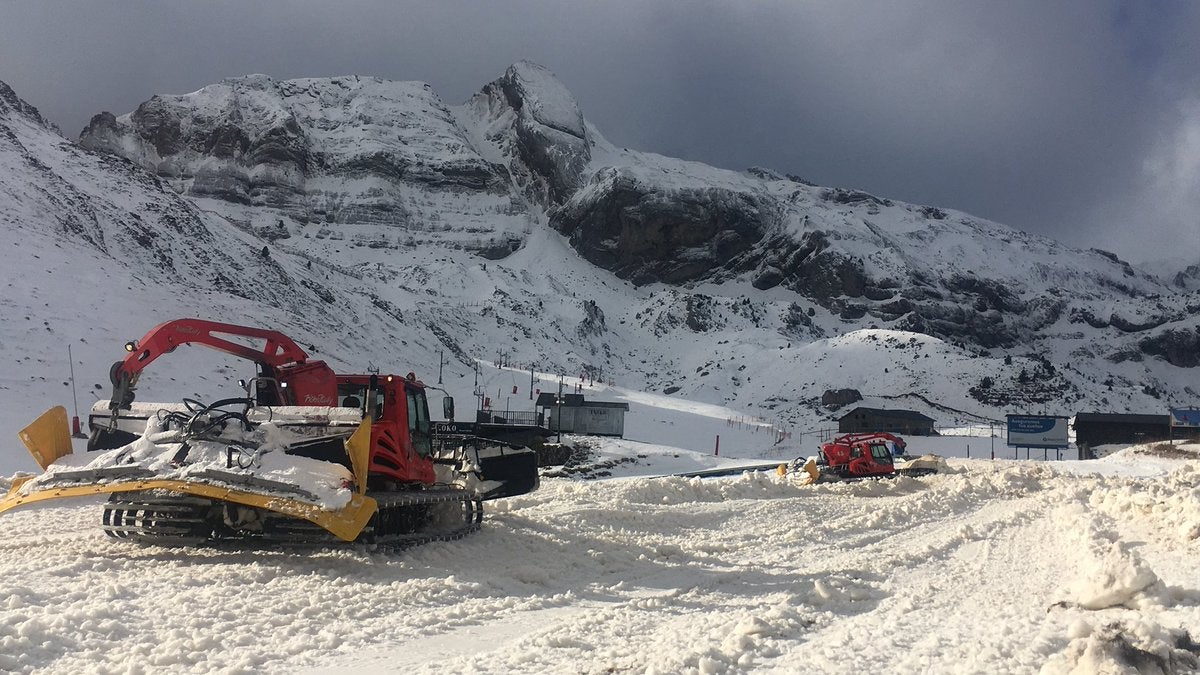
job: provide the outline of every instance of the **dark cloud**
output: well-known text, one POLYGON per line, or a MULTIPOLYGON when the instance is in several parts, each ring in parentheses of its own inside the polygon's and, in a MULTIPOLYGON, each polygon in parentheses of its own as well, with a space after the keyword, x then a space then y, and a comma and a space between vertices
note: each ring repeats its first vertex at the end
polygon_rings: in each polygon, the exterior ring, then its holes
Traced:
POLYGON ((1200 261, 1200 33, 1200 3, 1166 0, 1151 3, 1110 0, 1012 0, 1001 3, 967 3, 954 0, 693 2, 639 0, 475 2, 144 2, 115 3, 0 2, 0 77, 73 137, 99 111, 127 112, 154 93, 184 93, 227 76, 264 72, 279 78, 355 74, 429 81, 448 103, 459 103, 519 58, 547 65, 575 93, 586 115, 614 143, 738 169, 761 164, 824 184, 855 187, 900 200, 953 207, 1079 246, 1104 247, 1136 260, 1185 255, 1200 261))

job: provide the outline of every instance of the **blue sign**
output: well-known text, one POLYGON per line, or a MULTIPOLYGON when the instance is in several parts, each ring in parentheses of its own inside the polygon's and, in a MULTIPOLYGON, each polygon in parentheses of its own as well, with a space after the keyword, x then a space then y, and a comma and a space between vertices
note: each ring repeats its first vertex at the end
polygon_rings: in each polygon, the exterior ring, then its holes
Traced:
POLYGON ((1014 447, 1039 448, 1065 448, 1069 446, 1067 417, 1057 416, 1007 415, 1008 445, 1014 447))
POLYGON ((1196 408, 1174 408, 1170 410, 1170 426, 1177 428, 1200 428, 1200 409, 1196 408))

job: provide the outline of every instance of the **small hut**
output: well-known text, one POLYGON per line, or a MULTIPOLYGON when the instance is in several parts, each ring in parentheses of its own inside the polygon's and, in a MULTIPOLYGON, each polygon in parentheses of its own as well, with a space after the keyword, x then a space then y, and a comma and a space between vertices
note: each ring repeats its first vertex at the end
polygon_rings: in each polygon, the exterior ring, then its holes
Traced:
POLYGON ((560 402, 555 393, 540 393, 535 403, 536 408, 544 415, 543 419, 547 420, 546 428, 552 431, 578 434, 622 437, 624 430, 624 414, 629 411, 629 404, 620 402, 586 401, 582 394, 563 394, 560 402))

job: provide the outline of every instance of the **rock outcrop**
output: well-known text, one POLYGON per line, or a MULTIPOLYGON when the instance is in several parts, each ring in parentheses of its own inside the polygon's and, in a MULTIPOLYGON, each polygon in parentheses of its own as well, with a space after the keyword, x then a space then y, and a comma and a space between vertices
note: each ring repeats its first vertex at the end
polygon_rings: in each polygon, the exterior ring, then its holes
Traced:
POLYGON ((721 272, 736 272, 747 267, 745 256, 772 225, 771 204, 752 195, 718 187, 665 191, 615 167, 598 172, 588 190, 578 194, 551 215, 550 225, 570 238, 572 246, 587 260, 637 284, 656 282, 676 284, 708 278, 721 272))
POLYGON ((1150 337, 1140 340, 1139 345, 1142 352, 1148 355, 1159 357, 1171 364, 1183 368, 1194 368, 1200 366, 1200 327, 1189 329, 1169 329, 1150 337))

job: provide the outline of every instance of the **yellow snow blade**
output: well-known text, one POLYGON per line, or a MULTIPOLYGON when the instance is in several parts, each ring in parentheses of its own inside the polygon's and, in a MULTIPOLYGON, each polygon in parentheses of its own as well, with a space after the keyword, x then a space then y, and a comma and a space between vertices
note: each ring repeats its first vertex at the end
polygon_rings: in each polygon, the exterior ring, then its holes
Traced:
POLYGON ((52 487, 26 495, 19 494, 21 486, 33 477, 15 480, 7 496, 0 501, 0 513, 28 504, 49 500, 100 494, 162 489, 260 508, 312 522, 345 541, 353 541, 363 529, 377 509, 376 499, 359 494, 353 495, 349 505, 335 511, 326 510, 307 502, 281 497, 264 495, 208 484, 169 479, 154 479, 62 487, 52 487))
POLYGON ((18 434, 32 456, 43 470, 56 460, 72 453, 71 433, 68 424, 67 412, 64 406, 55 406, 44 413, 18 434))
POLYGON ((364 494, 367 486, 367 477, 369 465, 371 430, 371 416, 365 416, 357 429, 346 442, 346 450, 350 458, 352 468, 359 494, 364 494))

